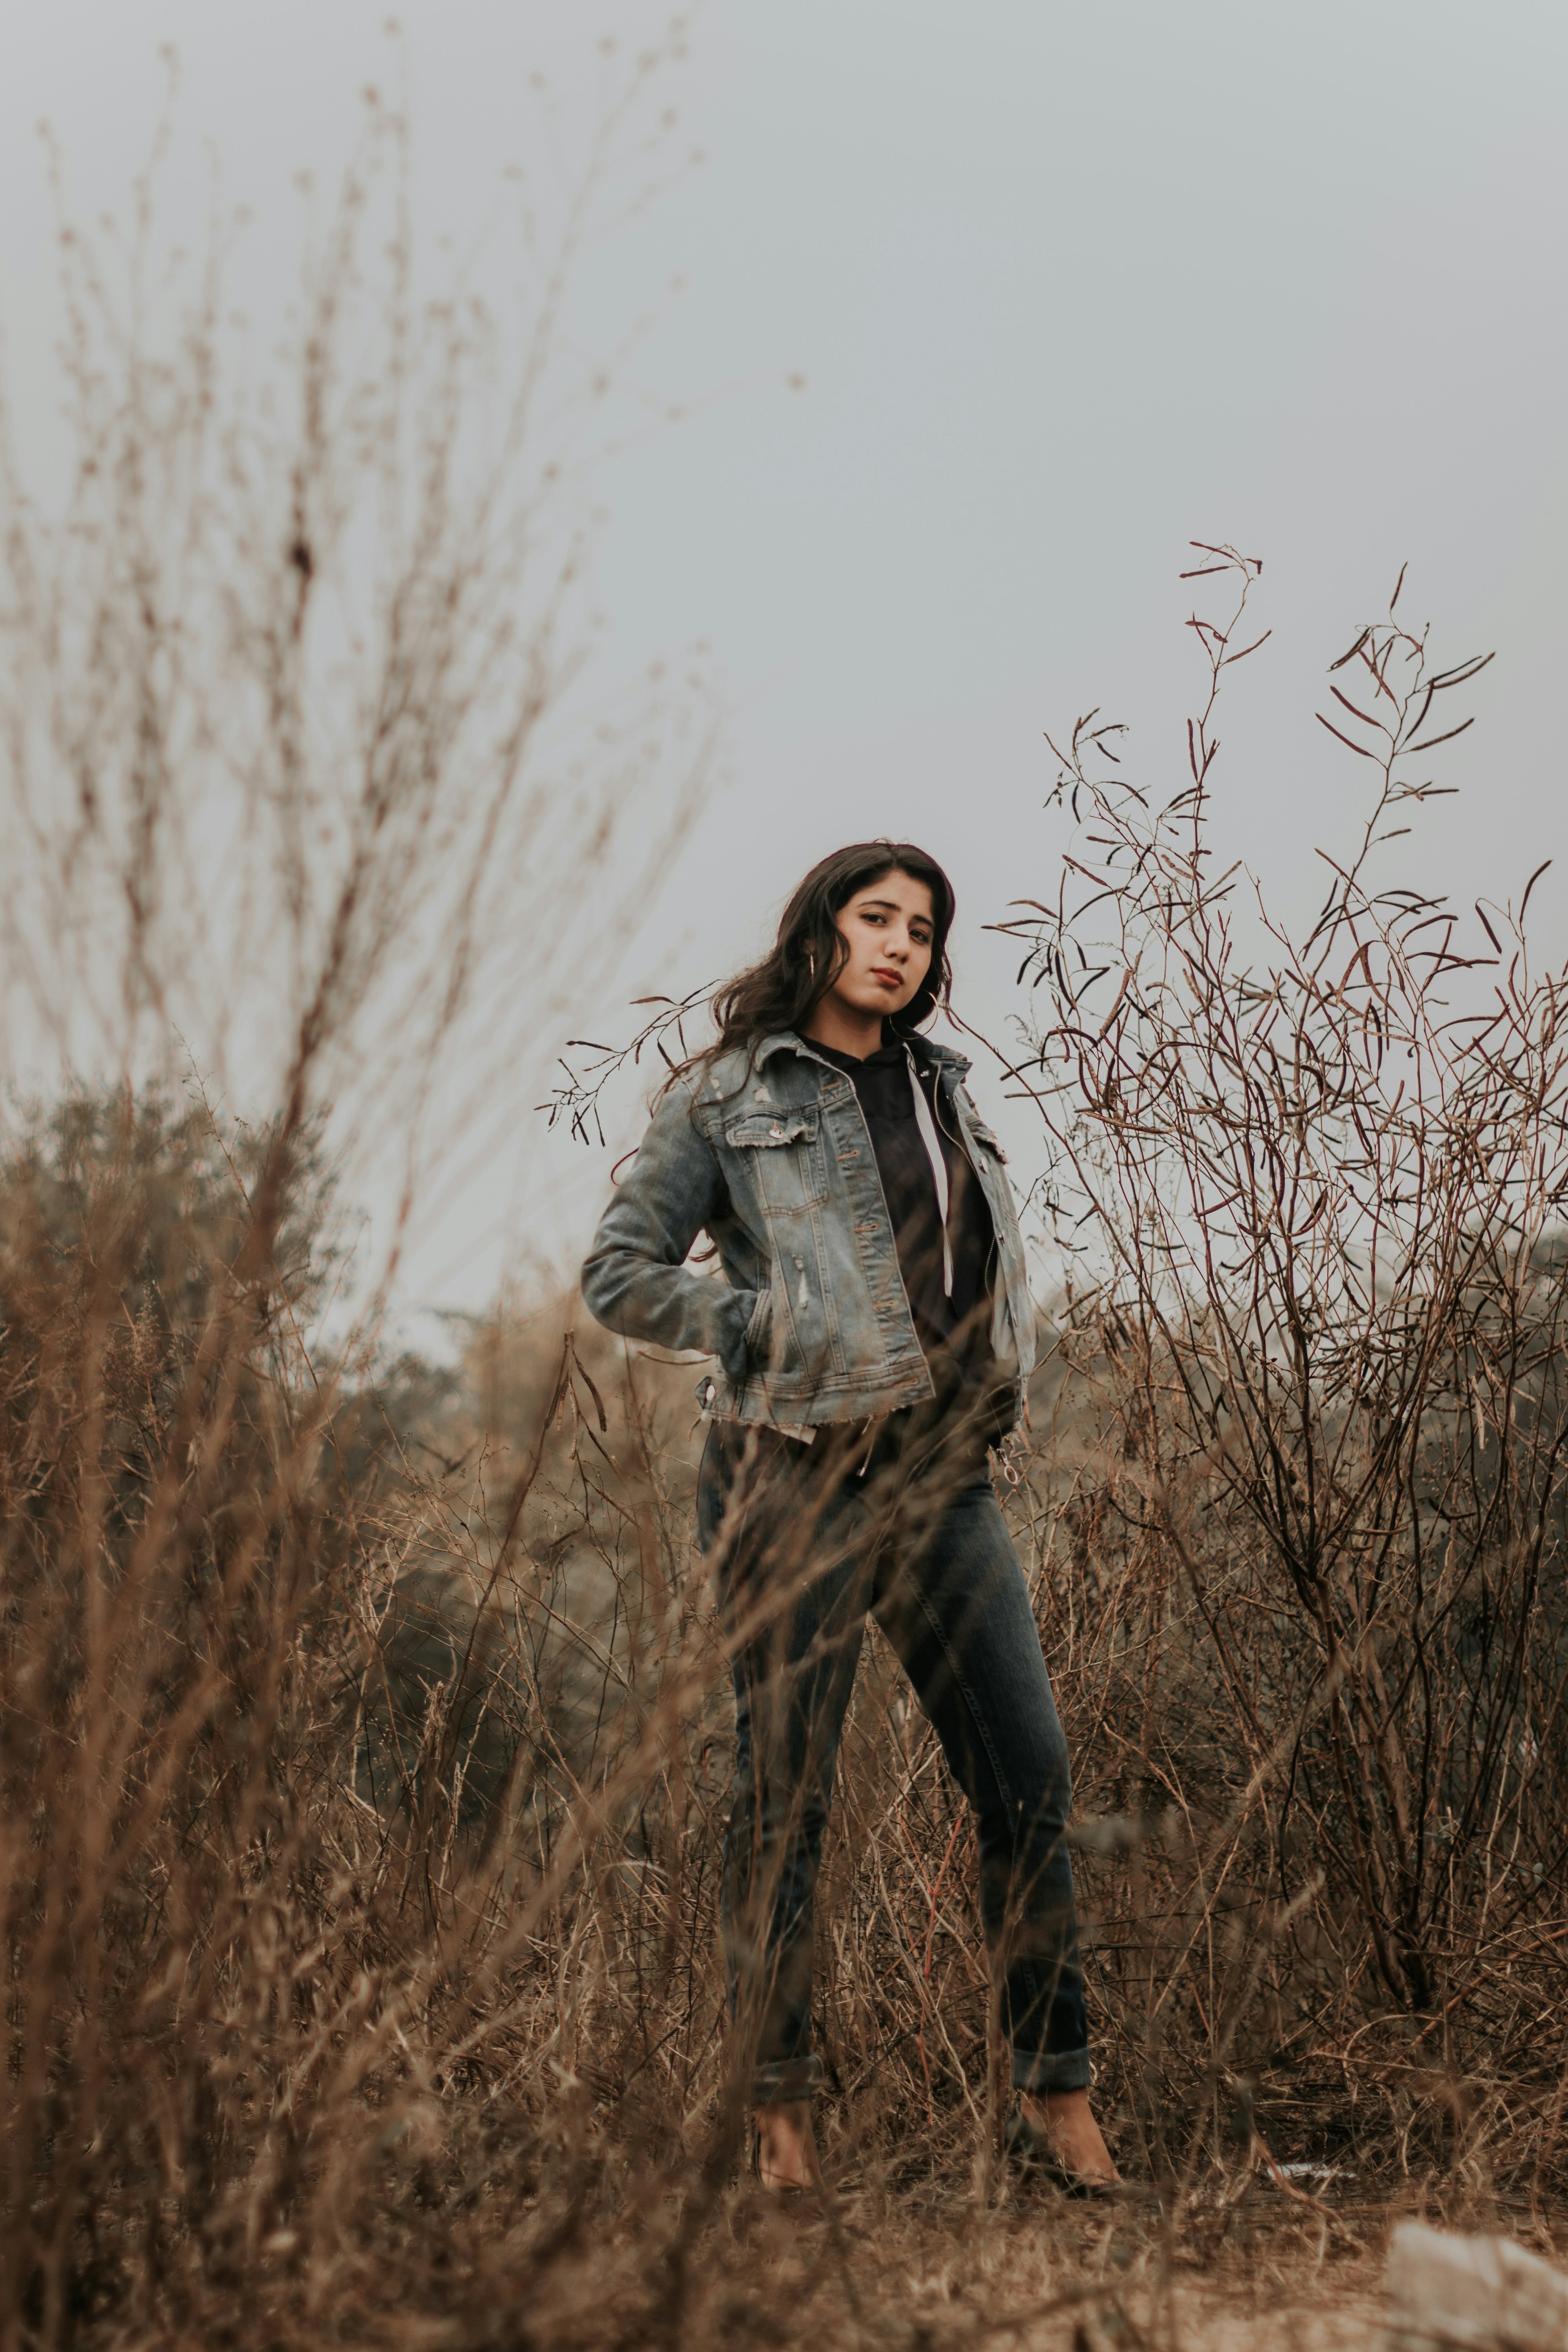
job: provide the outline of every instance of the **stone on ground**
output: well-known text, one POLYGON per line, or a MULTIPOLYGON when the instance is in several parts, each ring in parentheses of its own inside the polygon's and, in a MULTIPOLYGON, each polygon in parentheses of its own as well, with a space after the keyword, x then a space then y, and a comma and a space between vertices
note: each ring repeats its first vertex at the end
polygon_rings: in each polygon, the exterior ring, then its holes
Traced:
POLYGON ((1568 2277, 1506 2237, 1450 2235, 1407 2221, 1393 2232, 1387 2267, 1387 2352, 1568 2352, 1568 2277))

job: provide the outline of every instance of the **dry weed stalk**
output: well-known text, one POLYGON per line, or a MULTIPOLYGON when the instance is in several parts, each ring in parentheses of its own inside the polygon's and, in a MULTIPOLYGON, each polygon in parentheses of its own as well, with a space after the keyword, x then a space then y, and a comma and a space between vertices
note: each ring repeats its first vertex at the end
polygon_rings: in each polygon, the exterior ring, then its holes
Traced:
POLYGON ((1178 1997, 1190 2002, 1217 2077, 1238 2072, 1237 2034, 1274 2070, 1342 2062, 1346 2089, 1387 2102, 1403 2155, 1431 2159, 1434 2109, 1447 2142, 1520 2180, 1554 2147, 1560 2082, 1565 1640, 1562 1497, 1567 1066, 1561 1034, 1566 975, 1533 972, 1519 914, 1476 907, 1482 950, 1461 953, 1461 919, 1445 902, 1374 878, 1395 819, 1435 790, 1417 761, 1466 729, 1443 699, 1485 665, 1438 667, 1392 610, 1332 667, 1330 730, 1373 768, 1373 814, 1301 945, 1260 910, 1264 953, 1245 952, 1237 868, 1216 874, 1207 838, 1215 706, 1226 668, 1262 644, 1240 640, 1258 566, 1223 548, 1194 576, 1226 574, 1239 591, 1226 625, 1194 619, 1211 677, 1184 789, 1157 809, 1107 770, 1116 730, 1080 720, 1058 785, 1081 825, 1058 898, 1007 923, 1051 1008, 1020 1075, 1054 1139, 1063 1216, 1089 1219, 1104 1271, 1077 1294, 1065 1355, 1098 1381, 1120 1457, 1078 1477, 1066 1508, 1083 1572, 1129 1578, 1144 1687, 1136 1707, 1108 1726, 1131 1811, 1193 1843, 1198 1901, 1173 1929, 1182 1965, 1144 1994, 1144 2065, 1158 2073, 1178 1997), (1199 1777, 1188 1745, 1205 1715, 1213 1748, 1199 1777))

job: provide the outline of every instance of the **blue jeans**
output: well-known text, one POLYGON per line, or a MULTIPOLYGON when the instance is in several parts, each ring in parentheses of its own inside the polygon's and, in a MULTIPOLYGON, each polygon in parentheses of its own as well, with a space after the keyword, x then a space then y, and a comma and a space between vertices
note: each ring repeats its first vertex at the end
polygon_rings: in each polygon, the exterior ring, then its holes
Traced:
POLYGON ((1071 1799, 1068 1759, 1024 1577, 977 1444, 966 1457, 909 1473, 884 1459, 868 1477, 771 1433, 720 1423, 710 1434, 699 1482, 699 1539, 716 1567, 721 1613, 734 1641, 737 1749, 732 1808, 725 1837, 721 1909, 736 2027, 751 2045, 753 2102, 805 2097, 824 2078, 811 2039, 814 1898, 838 1748, 868 1612, 872 1610, 902 1664, 977 1821, 982 1917, 989 1951, 1003 1978, 1002 2023, 1011 2038, 1013 2084, 1033 2093, 1086 2088, 1091 2074, 1071 1867, 1064 1836, 1071 1799))

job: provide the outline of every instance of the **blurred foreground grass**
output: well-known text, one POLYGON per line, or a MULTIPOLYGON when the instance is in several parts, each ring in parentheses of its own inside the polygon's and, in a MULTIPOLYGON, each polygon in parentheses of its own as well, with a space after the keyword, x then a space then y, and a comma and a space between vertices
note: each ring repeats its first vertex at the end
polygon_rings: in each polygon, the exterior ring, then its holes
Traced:
MULTIPOLYGON (((747 2190, 722 2025, 714 1887, 731 1721, 722 1647, 691 1539, 695 1374, 542 1311, 476 1324, 453 1367, 311 1362, 297 1336, 322 1270, 321 1171, 298 1152, 265 1261, 251 1255, 244 1160, 205 1122, 113 1097, 73 1102, 34 1126, 0 1171, 0 1471, 4 1483, 5 2303, 9 2341, 446 2343, 957 2342, 1079 2287, 1086 2328, 1124 2286, 1368 2256, 1394 2209, 1548 2231, 1562 2208, 1563 1882, 1546 1759, 1513 1794, 1508 1856, 1456 1854, 1437 2003, 1397 2008, 1300 1827, 1289 1852, 1245 1797, 1252 1773, 1184 1549, 1249 1611, 1258 1704, 1308 1673, 1260 1560, 1204 1495, 1160 1528, 1144 1508, 1142 1382, 1107 1337, 1064 1322, 1035 1396, 1033 1451, 1008 1505, 1074 1749, 1100 2100, 1131 2190, 1110 2216, 1067 2208, 1001 2170, 969 1830, 933 1741, 879 1642, 867 1659, 847 1739, 821 1913, 822 2140, 838 2200, 826 2217, 763 2214, 747 2190)), ((1562 1641, 1561 1582, 1542 1577, 1537 1637, 1562 1641)))

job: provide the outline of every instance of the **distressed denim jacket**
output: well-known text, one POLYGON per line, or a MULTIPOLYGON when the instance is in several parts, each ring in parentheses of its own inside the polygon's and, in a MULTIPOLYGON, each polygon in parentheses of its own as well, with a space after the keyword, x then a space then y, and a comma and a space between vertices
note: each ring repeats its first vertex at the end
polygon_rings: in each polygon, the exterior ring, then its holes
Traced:
MULTIPOLYGON (((721 1375, 699 1383, 699 1397, 718 1417, 799 1429, 885 1413, 935 1393, 900 1272, 895 1238, 868 1129, 850 1079, 787 1031, 687 1073, 669 1087, 603 1219, 581 1276, 584 1300, 599 1323, 631 1337, 717 1357, 721 1375), (705 1229, 717 1247, 718 1271, 698 1274, 685 1264, 697 1235, 705 1229)), ((963 1082, 971 1064, 953 1049, 916 1038, 915 1055, 937 1071, 936 1108, 944 1130, 964 1149, 990 1207, 998 1252, 991 1342, 1002 1380, 1014 1379, 1017 1412, 1035 1356, 1034 1315, 1014 1201, 997 1140, 980 1118, 963 1082)))

